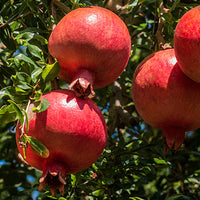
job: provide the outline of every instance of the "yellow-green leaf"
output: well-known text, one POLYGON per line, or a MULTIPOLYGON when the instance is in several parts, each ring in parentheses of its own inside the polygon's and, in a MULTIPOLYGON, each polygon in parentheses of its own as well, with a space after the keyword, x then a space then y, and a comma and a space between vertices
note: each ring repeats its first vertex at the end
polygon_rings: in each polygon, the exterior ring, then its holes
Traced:
POLYGON ((29 136, 25 135, 27 136, 25 136, 27 141, 30 145, 33 151, 40 156, 44 158, 47 158, 49 155, 49 151, 47 147, 38 140, 36 138, 29 136))
POLYGON ((58 62, 56 62, 51 65, 46 65, 46 67, 44 69, 42 73, 42 79, 45 83, 46 82, 53 80, 58 74, 60 70, 60 66, 58 62))

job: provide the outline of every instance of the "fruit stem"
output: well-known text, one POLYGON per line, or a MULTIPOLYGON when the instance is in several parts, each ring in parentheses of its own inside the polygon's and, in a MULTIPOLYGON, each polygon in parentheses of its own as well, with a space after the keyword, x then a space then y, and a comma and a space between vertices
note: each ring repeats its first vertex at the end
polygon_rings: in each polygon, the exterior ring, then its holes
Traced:
POLYGON ((82 69, 78 71, 78 72, 75 76, 71 83, 68 87, 69 90, 73 89, 77 97, 85 98, 89 96, 90 94, 93 98, 95 96, 95 92, 93 90, 93 73, 86 69, 82 69))
POLYGON ((166 128, 162 129, 163 138, 164 142, 164 153, 168 153, 166 152, 170 149, 175 150, 175 151, 179 149, 182 143, 184 142, 185 130, 179 127, 164 127, 166 128))

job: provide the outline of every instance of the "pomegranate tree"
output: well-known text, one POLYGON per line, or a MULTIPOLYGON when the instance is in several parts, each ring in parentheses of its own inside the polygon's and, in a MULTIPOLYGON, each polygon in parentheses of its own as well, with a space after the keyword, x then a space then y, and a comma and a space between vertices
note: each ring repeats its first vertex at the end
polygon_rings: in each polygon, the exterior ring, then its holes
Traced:
POLYGON ((190 10, 185 14, 182 17, 178 23, 175 30, 174 39, 174 44, 175 54, 182 70, 188 77, 197 82, 200 82, 200 29, 200 6, 198 6, 190 10))
MULTIPOLYGON (((26 162, 37 169, 43 171, 42 177, 39 179, 40 183, 39 190, 42 190, 47 183, 50 187, 52 195, 54 195, 57 187, 63 195, 64 191, 65 177, 68 174, 74 173, 85 169, 95 162, 101 154, 106 143, 107 133, 106 125, 103 116, 98 108, 92 100, 88 98, 84 99, 77 98, 73 92, 68 90, 55 90, 42 96, 42 98, 45 98, 49 101, 50 105, 47 110, 40 113, 33 113, 31 105, 28 113, 29 119, 29 128, 27 135, 32 137, 38 140, 47 147, 49 153, 49 157, 42 157, 36 154, 28 144, 26 151, 26 162)), ((23 149, 20 143, 22 135, 20 126, 18 126, 16 132, 16 138, 18 149, 22 156, 24 156, 23 149)))
POLYGON ((166 151, 169 147, 177 151, 184 140, 185 132, 196 129, 200 127, 200 85, 189 78, 182 72, 175 56, 174 49, 170 49, 166 50, 161 50, 152 54, 142 61, 137 68, 133 77, 132 88, 133 99, 137 110, 141 117, 149 124, 162 130, 166 151))
POLYGON ((91 93, 93 96, 94 94, 93 88, 101 88, 111 83, 118 78, 125 68, 129 58, 131 47, 131 42, 129 32, 124 22, 115 14, 109 10, 99 7, 92 6, 90 7, 78 8, 67 14, 57 25, 50 35, 48 47, 51 55, 57 59, 61 67, 59 78, 66 82, 70 83, 69 89, 73 88, 77 95, 78 96, 87 96, 91 93))

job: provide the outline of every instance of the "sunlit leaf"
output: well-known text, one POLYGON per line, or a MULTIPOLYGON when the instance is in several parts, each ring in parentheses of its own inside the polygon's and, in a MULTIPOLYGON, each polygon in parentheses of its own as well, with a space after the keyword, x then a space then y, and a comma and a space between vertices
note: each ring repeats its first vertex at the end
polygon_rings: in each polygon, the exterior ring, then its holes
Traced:
POLYGON ((49 154, 49 151, 47 147, 38 140, 36 138, 29 136, 26 135, 25 137, 28 142, 30 145, 33 151, 40 156, 44 158, 48 158, 49 154))
POLYGON ((25 135, 22 135, 21 139, 20 137, 20 141, 17 141, 21 143, 20 145, 23 149, 23 156, 26 161, 26 151, 27 147, 26 143, 27 141, 25 135))
POLYGON ((60 66, 58 62, 53 63, 55 64, 50 65, 46 65, 46 66, 43 71, 42 73, 42 77, 43 81, 47 82, 48 81, 53 80, 58 74, 60 70, 60 66))
POLYGON ((23 60, 24 61, 33 65, 33 66, 37 66, 35 62, 31 59, 25 55, 20 53, 20 55, 19 53, 16 57, 15 55, 15 59, 23 60))
POLYGON ((37 90, 36 92, 35 90, 34 99, 35 101, 39 101, 42 95, 42 94, 41 90, 37 90))
POLYGON ((26 132, 30 131, 29 130, 29 122, 28 115, 24 109, 23 111, 24 118, 25 120, 26 128, 26 132))
POLYGON ((145 200, 143 198, 137 197, 129 197, 129 199, 134 200, 145 200))
POLYGON ((165 160, 157 158, 154 158, 154 162, 157 164, 163 165, 167 165, 168 164, 165 160))
POLYGON ((37 82, 39 78, 42 73, 42 68, 38 68, 40 67, 36 68, 32 71, 31 77, 33 82, 36 83, 37 82))
POLYGON ((35 107, 34 105, 33 110, 33 112, 39 112, 37 113, 42 112, 46 110, 47 110, 50 105, 49 101, 45 98, 42 98, 42 100, 37 102, 34 102, 35 107))

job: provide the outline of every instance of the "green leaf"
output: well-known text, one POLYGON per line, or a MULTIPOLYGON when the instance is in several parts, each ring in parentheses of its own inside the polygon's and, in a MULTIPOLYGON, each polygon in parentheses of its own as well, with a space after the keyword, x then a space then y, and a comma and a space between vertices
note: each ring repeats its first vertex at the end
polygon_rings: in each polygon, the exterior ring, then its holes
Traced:
POLYGON ((40 156, 44 158, 48 158, 49 156, 49 151, 47 147, 38 140, 36 138, 29 136, 25 135, 25 137, 27 141, 30 145, 33 151, 40 156))
POLYGON ((25 91, 27 91, 30 90, 28 91, 32 90, 32 87, 31 87, 25 82, 20 81, 16 86, 21 89, 25 91))
POLYGON ((174 195, 167 198, 164 200, 172 200, 183 199, 184 195, 180 194, 176 195, 174 195))
POLYGON ((68 200, 66 198, 62 197, 61 197, 57 200, 68 200))
POLYGON ((36 37, 35 35, 33 39, 34 39, 38 41, 42 44, 46 44, 47 45, 48 44, 48 40, 44 37, 40 35, 36 35, 36 37))
POLYGON ((22 125, 24 122, 24 116, 23 112, 20 108, 14 101, 10 100, 7 101, 11 104, 17 115, 17 116, 21 123, 22 125))
POLYGON ((5 106, 1 107, 0 112, 0 124, 7 124, 9 123, 17 120, 17 115, 15 110, 12 105, 3 105, 5 106))
POLYGON ((93 192, 92 193, 94 196, 98 197, 103 196, 104 192, 104 190, 102 189, 98 189, 93 192))
POLYGON ((28 57, 25 55, 20 53, 20 55, 19 53, 16 57, 15 55, 15 60, 18 59, 18 60, 22 60, 30 64, 32 64, 32 65, 37 67, 36 63, 28 57))
POLYGON ((60 66, 58 62, 53 63, 55 64, 50 65, 46 65, 46 66, 43 71, 42 74, 42 78, 44 82, 50 81, 54 79, 58 74, 60 70, 60 66))
POLYGON ((111 177, 105 177, 105 183, 109 185, 112 185, 115 181, 115 179, 111 177))
POLYGON ((36 83, 37 82, 39 78, 42 73, 42 69, 38 67, 39 68, 36 68, 32 71, 31 76, 33 82, 36 83))
POLYGON ((4 98, 6 99, 10 99, 16 102, 17 103, 22 103, 23 101, 28 99, 30 94, 30 90, 26 91, 20 88, 16 87, 15 87, 10 86, 6 87, 1 90, 0 91, 0 99, 4 98))
POLYGON ((21 145, 23 149, 23 156, 25 160, 26 158, 26 147, 27 149, 26 143, 27 141, 25 136, 23 134, 19 141, 23 143, 23 145, 21 145))
POLYGON ((157 164, 163 165, 167 165, 168 164, 165 160, 157 158, 154 158, 154 162, 157 164))
POLYGON ((143 198, 137 197, 129 197, 129 199, 134 200, 145 200, 143 198))
POLYGON ((48 108, 50 104, 48 100, 46 98, 42 98, 42 100, 38 102, 34 102, 34 104, 37 106, 33 107, 33 112, 39 112, 37 113, 42 112, 44 111, 48 109, 46 108, 48 108))
POLYGON ((15 99, 17 94, 16 93, 16 88, 12 87, 13 86, 9 86, 4 88, 0 91, 0 99, 4 98, 5 97, 9 98, 8 97, 11 99, 15 99))
POLYGON ((76 183, 76 179, 77 180, 75 175, 73 174, 71 174, 71 183, 72 187, 75 187, 76 183))
POLYGON ((39 101, 42 95, 42 94, 41 90, 37 90, 39 91, 35 91, 34 98, 35 101, 39 101))
POLYGON ((30 131, 29 130, 29 121, 28 116, 25 110, 23 110, 23 113, 25 117, 26 127, 26 132, 30 131))
POLYGON ((15 86, 24 90, 32 90, 31 82, 31 78, 27 73, 21 72, 17 72, 15 76, 14 74, 11 79, 12 79, 13 83, 13 86, 15 86))
POLYGON ((32 55, 40 59, 42 59, 41 52, 42 54, 42 50, 38 47, 35 45, 30 44, 28 43, 27 45, 28 49, 31 54, 32 55))
POLYGON ((18 40, 23 39, 27 41, 33 38, 35 34, 36 33, 31 32, 31 30, 34 31, 34 30, 30 28, 26 28, 28 29, 25 29, 16 36, 15 39, 18 40))
POLYGON ((31 78, 27 73, 23 72, 17 72, 15 76, 14 74, 12 77, 14 81, 19 81, 26 82, 30 84, 31 82, 31 78))

